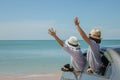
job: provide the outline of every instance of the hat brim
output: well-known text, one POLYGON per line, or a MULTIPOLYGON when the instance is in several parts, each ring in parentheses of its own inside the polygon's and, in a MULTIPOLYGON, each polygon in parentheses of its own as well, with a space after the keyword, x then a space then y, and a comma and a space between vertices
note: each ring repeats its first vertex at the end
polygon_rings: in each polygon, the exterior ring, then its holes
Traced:
POLYGON ((95 35, 90 35, 90 37, 97 39, 101 39, 101 37, 93 36, 95 35))
POLYGON ((68 40, 66 40, 65 43, 67 45, 70 47, 75 48, 80 48, 80 44, 78 42, 78 46, 73 46, 68 43, 68 40))

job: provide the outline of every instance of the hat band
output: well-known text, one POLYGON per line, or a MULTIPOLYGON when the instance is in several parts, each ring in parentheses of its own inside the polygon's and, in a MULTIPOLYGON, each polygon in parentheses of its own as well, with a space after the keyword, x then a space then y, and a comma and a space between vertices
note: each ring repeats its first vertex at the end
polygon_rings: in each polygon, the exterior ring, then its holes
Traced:
POLYGON ((78 45, 71 44, 68 40, 68 44, 72 46, 77 47, 79 45, 77 44, 78 45))
POLYGON ((97 37, 101 37, 101 35, 91 34, 90 35, 97 37))
POLYGON ((95 38, 100 39, 101 35, 90 34, 91 37, 95 38))

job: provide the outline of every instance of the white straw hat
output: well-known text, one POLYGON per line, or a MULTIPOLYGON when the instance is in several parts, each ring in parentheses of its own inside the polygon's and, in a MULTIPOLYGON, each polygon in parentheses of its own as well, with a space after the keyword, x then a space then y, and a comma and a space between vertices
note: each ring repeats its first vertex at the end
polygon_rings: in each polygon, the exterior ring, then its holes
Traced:
POLYGON ((90 37, 97 39, 101 39, 101 31, 99 29, 95 28, 93 29, 92 29, 90 33, 90 37))
POLYGON ((80 45, 77 38, 78 37, 72 36, 67 40, 64 42, 70 47, 80 47, 80 45))

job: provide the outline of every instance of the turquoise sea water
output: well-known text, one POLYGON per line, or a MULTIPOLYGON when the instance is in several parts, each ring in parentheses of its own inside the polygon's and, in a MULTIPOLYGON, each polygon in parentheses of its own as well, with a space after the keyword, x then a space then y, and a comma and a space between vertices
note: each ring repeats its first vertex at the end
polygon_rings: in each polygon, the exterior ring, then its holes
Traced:
MULTIPOLYGON (((57 43, 55 40, 0 40, 0 74, 25 74, 48 73, 60 72, 60 69, 64 64, 69 63, 70 57, 57 43)), ((120 40, 103 40, 101 44, 101 46, 118 45, 120 45, 120 40)), ((86 43, 82 40, 80 40, 81 48, 83 50, 87 48, 87 47, 86 43)))

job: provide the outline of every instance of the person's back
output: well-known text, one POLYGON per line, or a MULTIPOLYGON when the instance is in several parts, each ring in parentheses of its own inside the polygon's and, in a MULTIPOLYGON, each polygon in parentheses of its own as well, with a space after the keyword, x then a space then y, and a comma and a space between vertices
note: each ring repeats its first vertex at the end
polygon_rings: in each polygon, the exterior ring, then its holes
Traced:
POLYGON ((80 46, 78 42, 76 37, 73 36, 71 37, 67 40, 66 40, 64 44, 63 49, 68 52, 68 54, 72 55, 71 56, 71 64, 76 72, 82 72, 84 68, 85 64, 85 59, 80 48, 80 46), (77 46, 76 47, 76 45, 77 45, 77 46))
POLYGON ((93 72, 99 73, 98 69, 99 70, 101 68, 102 64, 101 60, 101 56, 99 52, 100 51, 100 47, 98 43, 97 43, 93 40, 91 40, 91 44, 88 48, 87 53, 87 60, 90 67, 92 68, 93 72))
POLYGON ((60 46, 62 46, 65 51, 67 51, 67 53, 71 55, 71 64, 73 68, 73 73, 75 73, 76 77, 83 71, 85 64, 86 63, 85 60, 84 55, 83 57, 82 53, 80 49, 80 46, 77 38, 73 36, 72 36, 67 40, 64 42, 56 35, 56 31, 52 28, 48 30, 49 34, 54 37, 57 42, 58 42, 60 46))
POLYGON ((79 23, 77 16, 74 20, 74 22, 78 31, 79 32, 81 36, 89 46, 87 53, 87 60, 90 67, 87 71, 90 72, 94 72, 99 74, 100 72, 101 66, 102 68, 102 63, 99 51, 100 49, 99 44, 101 41, 101 34, 100 30, 95 28, 96 29, 91 30, 90 35, 89 33, 89 37, 87 37, 87 36, 80 26, 79 23))

